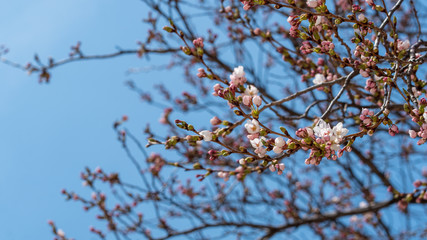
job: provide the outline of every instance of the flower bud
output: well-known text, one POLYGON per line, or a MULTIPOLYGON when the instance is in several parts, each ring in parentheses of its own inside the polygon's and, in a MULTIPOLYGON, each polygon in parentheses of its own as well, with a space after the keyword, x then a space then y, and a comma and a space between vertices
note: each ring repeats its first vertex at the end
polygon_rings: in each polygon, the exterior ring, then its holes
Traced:
POLYGON ((258 107, 262 104, 262 100, 260 96, 256 95, 257 96, 254 96, 252 100, 254 104, 258 107))

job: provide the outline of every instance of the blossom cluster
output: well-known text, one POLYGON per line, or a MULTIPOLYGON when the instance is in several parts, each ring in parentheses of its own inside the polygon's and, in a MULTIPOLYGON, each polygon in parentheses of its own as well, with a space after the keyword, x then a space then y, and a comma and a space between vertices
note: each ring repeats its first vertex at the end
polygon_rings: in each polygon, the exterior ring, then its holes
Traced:
MULTIPOLYGON (((236 106, 237 104, 241 103, 248 107, 252 106, 253 104, 258 108, 262 103, 262 98, 258 95, 259 91, 255 86, 251 85, 244 86, 247 81, 244 70, 244 66, 240 66, 236 68, 235 67, 233 72, 230 76, 229 87, 225 88, 220 84, 214 84, 212 96, 218 96, 227 100, 230 107, 232 108, 236 106), (236 93, 240 93, 240 95, 236 95, 236 93)), ((207 74, 200 74, 204 72, 204 70, 199 68, 199 76, 202 77, 207 74)))
POLYGON ((349 130, 343 127, 343 125, 341 122, 332 128, 331 129, 330 125, 320 118, 314 128, 307 127, 303 129, 299 129, 296 135, 303 138, 302 143, 307 144, 302 148, 306 150, 310 148, 310 155, 305 161, 306 164, 311 164, 318 165, 323 157, 330 159, 335 160, 342 155, 344 150, 349 151, 352 149, 350 147, 346 147, 343 149, 340 148, 340 145, 343 140, 344 136, 348 134, 349 130))
MULTIPOLYGON (((417 109, 413 109, 411 113, 410 113, 412 117, 412 121, 418 124, 419 125, 419 129, 418 131, 412 130, 412 129, 408 131, 409 136, 412 138, 420 137, 420 138, 416 144, 420 145, 424 144, 427 140, 427 111, 423 112, 417 109)), ((423 97, 420 102, 422 106, 425 106, 427 102, 423 97)))
MULTIPOLYGON (((311 150, 309 158, 306 159, 305 163, 318 165, 323 157, 335 160, 342 155, 344 150, 350 151, 351 147, 347 147, 341 150, 340 145, 346 135, 348 134, 349 130, 343 127, 343 123, 339 123, 332 128, 323 120, 321 118, 313 128, 309 127, 304 128, 297 131, 295 135, 303 139, 297 144, 301 145, 303 150, 311 150)), ((289 139, 286 141, 281 137, 274 138, 274 143, 270 140, 263 136, 259 137, 260 126, 258 120, 252 119, 254 120, 248 120, 245 126, 246 129, 249 134, 247 136, 258 157, 263 158, 266 154, 270 145, 274 146, 272 149, 274 153, 279 154, 288 149, 294 148, 295 144, 294 140, 289 139)))

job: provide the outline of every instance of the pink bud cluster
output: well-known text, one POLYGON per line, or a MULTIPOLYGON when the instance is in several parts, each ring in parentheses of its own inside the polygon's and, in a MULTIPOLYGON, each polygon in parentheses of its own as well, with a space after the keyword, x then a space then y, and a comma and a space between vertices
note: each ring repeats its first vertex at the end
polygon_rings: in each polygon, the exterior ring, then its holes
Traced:
POLYGON ((179 191, 184 195, 185 195, 191 199, 192 199, 198 195, 202 193, 198 192, 196 192, 191 184, 190 180, 188 180, 186 185, 185 186, 181 184, 178 187, 178 191, 179 191))
POLYGON ((374 112, 366 108, 364 108, 363 110, 362 108, 361 116, 360 114, 359 118, 362 122, 360 123, 360 127, 364 128, 368 128, 372 126, 373 124, 373 122, 374 112))
POLYGON ((329 51, 334 49, 335 47, 335 46, 332 42, 328 41, 322 41, 320 47, 319 45, 320 49, 320 52, 325 53, 329 52, 329 51))
POLYGON ((199 78, 203 78, 208 76, 203 68, 199 68, 198 71, 197 75, 199 78))
POLYGON ((374 10, 375 5, 374 0, 365 0, 368 5, 372 7, 373 7, 374 10))
POLYGON ((200 38, 198 38, 194 40, 193 41, 193 45, 197 48, 202 48, 204 47, 204 43, 203 39, 199 37, 200 38))
POLYGON ((290 36, 297 38, 300 32, 299 27, 299 26, 301 22, 297 15, 292 15, 288 17, 287 22, 291 25, 291 29, 289 31, 290 36))
POLYGON ((160 123, 162 124, 166 124, 170 123, 169 118, 170 113, 172 112, 172 108, 165 108, 163 113, 160 119, 159 120, 160 123))
POLYGON ((395 136, 399 131, 398 127, 394 124, 389 128, 389 133, 391 136, 395 136))
POLYGON ((243 8, 246 12, 247 11, 253 7, 254 5, 253 1, 251 0, 240 0, 242 4, 244 4, 243 8))
POLYGON ((153 176, 158 176, 159 174, 159 173, 165 164, 166 163, 164 159, 158 154, 156 153, 152 153, 147 160, 148 163, 152 163, 152 164, 149 169, 153 176))
POLYGON ((214 85, 212 95, 221 97, 227 100, 230 107, 233 108, 241 102, 244 105, 248 107, 254 105, 257 107, 261 106, 262 100, 260 96, 258 95, 259 91, 255 86, 251 85, 244 86, 247 80, 245 74, 243 66, 240 66, 236 68, 235 67, 233 72, 230 76, 230 82, 228 88, 224 88, 219 84, 214 85), (236 96, 236 93, 240 93, 241 94, 236 96))
POLYGON ((377 87, 375 81, 372 80, 372 78, 370 78, 366 80, 365 90, 369 91, 372 95, 375 95, 377 92, 377 87))
POLYGON ((213 91, 212 95, 214 96, 218 96, 223 97, 224 95, 223 89, 225 89, 219 84, 215 84, 213 87, 213 91))
POLYGON ((277 170, 278 175, 281 175, 283 172, 285 168, 285 164, 283 163, 279 163, 281 164, 271 164, 269 167, 270 171, 275 172, 277 170))
POLYGON ((313 47, 309 41, 304 41, 303 43, 302 41, 302 46, 300 48, 301 53, 306 55, 311 53, 313 52, 312 48, 313 50, 313 47))
POLYGON ((245 173, 244 169, 245 170, 243 166, 240 166, 236 168, 234 172, 236 176, 237 179, 239 180, 243 180, 244 176, 245 178, 245 173))
MULTIPOLYGON (((427 140, 427 111, 423 113, 422 113, 417 109, 413 109, 411 113, 410 113, 412 117, 412 121, 418 124, 420 127, 418 131, 413 130, 409 130, 408 133, 411 138, 416 138, 416 136, 420 137, 420 138, 416 144, 420 145, 424 144, 427 140)), ((427 101, 423 98, 420 101, 420 103, 424 103, 425 104, 420 104, 425 107, 427 101)))

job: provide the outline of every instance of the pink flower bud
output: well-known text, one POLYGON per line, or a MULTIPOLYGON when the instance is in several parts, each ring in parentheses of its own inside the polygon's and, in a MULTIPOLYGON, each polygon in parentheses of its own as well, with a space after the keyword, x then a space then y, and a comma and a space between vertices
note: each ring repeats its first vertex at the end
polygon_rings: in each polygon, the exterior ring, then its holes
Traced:
POLYGON ((389 133, 391 136, 395 136, 399 131, 398 132, 398 127, 397 126, 393 124, 391 128, 389 129, 389 133))
POLYGON ((244 95, 242 101, 243 99, 243 104, 247 106, 250 106, 251 104, 252 97, 248 95, 244 95))
POLYGON ((369 77, 369 72, 362 69, 359 71, 360 73, 363 77, 369 77))
POLYGON ((222 123, 222 121, 216 116, 214 116, 211 120, 210 118, 210 123, 213 125, 218 125, 222 123))
POLYGON ((262 104, 262 100, 260 96, 256 95, 257 96, 254 96, 252 100, 253 100, 253 103, 258 107, 262 104))
POLYGON ((195 47, 198 47, 202 48, 204 47, 204 43, 202 38, 198 38, 194 40, 193 39, 193 43, 195 47))
POLYGON ((399 51, 406 50, 410 47, 410 43, 409 40, 405 40, 405 41, 398 40, 398 44, 397 46, 399 51))
POLYGON ((214 91, 216 92, 220 90, 221 89, 221 85, 219 84, 215 84, 213 87, 214 91))
POLYGON ((62 229, 58 229, 57 231, 57 235, 60 237, 64 238, 65 237, 65 233, 62 229))
POLYGON ((241 158, 238 162, 240 163, 238 164, 245 165, 246 163, 246 162, 244 158, 241 158))
POLYGON ((419 188, 422 184, 421 180, 416 180, 413 184, 415 188, 419 188))
POLYGON ((413 138, 417 137, 416 136, 416 132, 413 130, 409 130, 408 132, 410 137, 413 138))
POLYGON ((200 78, 206 77, 207 75, 204 69, 203 68, 199 68, 198 71, 197 76, 200 78))
POLYGON ((398 127, 396 125, 392 125, 391 129, 395 132, 398 133, 399 131, 398 132, 398 127))
POLYGON ((369 126, 372 122, 373 121, 369 118, 367 118, 363 120, 363 124, 367 126, 369 126))
POLYGON ((317 0, 308 0, 306 3, 308 7, 315 8, 319 5, 318 4, 317 0))
POLYGON ((358 21, 362 22, 366 20, 366 18, 364 14, 362 13, 358 15, 358 21))

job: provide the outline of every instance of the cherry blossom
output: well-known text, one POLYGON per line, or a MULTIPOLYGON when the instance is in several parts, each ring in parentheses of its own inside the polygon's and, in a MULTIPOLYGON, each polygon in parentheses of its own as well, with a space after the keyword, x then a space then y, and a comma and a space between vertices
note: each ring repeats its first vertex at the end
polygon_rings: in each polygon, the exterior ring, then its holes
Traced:
POLYGON ((324 121, 325 120, 320 119, 316 125, 313 129, 314 133, 316 136, 321 138, 327 141, 329 141, 332 134, 332 130, 329 124, 324 121))
POLYGON ((257 95, 259 91, 258 90, 255 86, 251 85, 249 85, 245 90, 244 94, 250 96, 254 97, 255 96, 257 95))
POLYGON ((263 146, 262 140, 263 141, 264 141, 265 143, 266 139, 265 137, 260 137, 262 138, 256 138, 252 140, 250 140, 250 142, 253 148, 258 148, 263 146))
POLYGON ((248 133, 253 134, 258 133, 260 129, 259 122, 257 120, 253 119, 254 120, 248 120, 246 124, 245 125, 246 131, 247 129, 248 133))
POLYGON ((316 85, 326 82, 325 76, 321 74, 316 74, 314 80, 313 78, 313 83, 316 85))
POLYGON ((339 145, 342 140, 344 136, 348 134, 349 130, 343 127, 343 125, 341 122, 339 123, 331 129, 330 125, 323 120, 321 118, 313 129, 315 135, 323 140, 331 143, 331 144, 330 148, 335 151, 341 150, 340 149, 340 145, 339 145))
POLYGON ((410 47, 410 43, 409 40, 405 40, 405 41, 398 40, 397 47, 399 51, 406 50, 410 47))
POLYGON ((308 7, 315 8, 319 5, 318 4, 317 0, 307 0, 307 2, 306 2, 308 7))
POLYGON ((286 144, 283 138, 281 137, 277 137, 275 140, 275 145, 273 149, 273 151, 277 154, 279 154, 283 152, 283 149, 282 149, 286 144))
POLYGON ((343 128, 343 125, 341 121, 340 123, 339 123, 335 126, 334 126, 332 130, 333 132, 333 134, 338 141, 341 141, 344 136, 348 134, 349 130, 345 128, 343 128))
POLYGON ((204 141, 212 141, 213 134, 211 134, 213 133, 207 130, 202 130, 204 131, 200 131, 199 133, 202 137, 203 136, 204 141))
POLYGON ((409 130, 408 133, 409 134, 411 138, 416 138, 416 132, 413 130, 409 130))
POLYGON ((230 75, 231 82, 232 84, 237 86, 242 85, 245 83, 246 83, 247 80, 245 76, 244 68, 243 66, 239 66, 236 68, 234 68, 232 75, 230 75))

